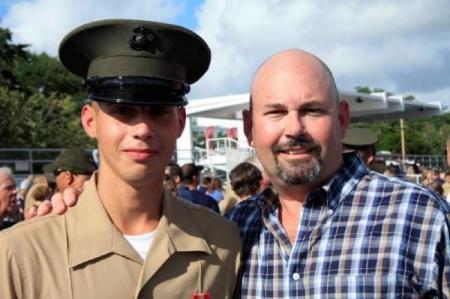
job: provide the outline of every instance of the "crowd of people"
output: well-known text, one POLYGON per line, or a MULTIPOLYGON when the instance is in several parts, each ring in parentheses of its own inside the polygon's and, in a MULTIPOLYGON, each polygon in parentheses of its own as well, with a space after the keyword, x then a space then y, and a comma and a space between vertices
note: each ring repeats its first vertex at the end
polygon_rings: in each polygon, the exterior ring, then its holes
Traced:
MULTIPOLYGON (((186 92, 208 69, 211 57, 209 48, 202 38, 187 29, 169 24, 132 20, 104 20, 83 25, 70 32, 62 41, 59 51, 61 61, 72 73, 85 78, 89 94, 81 112, 81 122, 86 133, 98 143, 99 165, 82 149, 75 153, 69 148, 45 168, 58 190, 65 190, 52 197, 54 213, 44 217, 35 217, 53 208, 47 200, 39 204, 34 201, 23 212, 29 219, 0 232, 0 298, 365 298, 450 298, 450 204, 429 188, 369 169, 375 162, 373 142, 345 139, 350 120, 349 103, 340 100, 333 74, 326 64, 313 54, 297 49, 284 50, 268 58, 257 70, 252 81, 248 109, 243 111, 245 136, 256 151, 257 160, 248 159, 231 170, 225 191, 220 180, 202 175, 202 166, 189 163, 180 166, 170 161, 186 120, 186 92), (227 193, 228 188, 234 189, 234 201, 227 193)), ((4 217, 18 192, 10 169, 0 168, 0 216, 4 217)), ((33 198, 46 199, 48 189, 40 188, 33 198)), ((433 184, 438 180, 433 172, 429 177, 433 184)))
MULTIPOLYGON (((77 194, 81 194, 83 187, 97 167, 90 150, 79 148, 64 149, 53 163, 44 166, 41 174, 30 175, 17 185, 12 170, 7 166, 0 167, 0 186, 3 186, 0 204, 1 225, 0 229, 5 229, 21 221, 35 217, 40 204, 45 201, 49 201, 55 192, 62 192, 68 188, 72 188, 77 194)), ((271 185, 269 180, 256 156, 252 156, 231 169, 225 183, 222 178, 212 176, 212 172, 204 172, 204 166, 193 163, 187 163, 180 166, 173 160, 166 166, 164 182, 165 187, 178 197, 208 208, 215 212, 225 216, 233 207, 241 201, 256 195, 271 185), (221 186, 226 185, 225 189, 221 186)), ((375 164, 365 161, 369 167, 387 176, 396 177, 417 183, 432 190, 444 199, 450 201, 450 171, 440 171, 435 168, 431 168, 414 165, 414 171, 408 171, 403 174, 399 173, 399 167, 395 165, 375 164)), ((348 149, 358 151, 351 146, 349 139, 343 145, 348 149)), ((370 130, 354 130, 364 132, 363 136, 372 136, 370 130)), ((374 158, 361 152, 359 154, 364 162, 364 157, 374 158)), ((375 144, 377 140, 372 139, 371 147, 375 144)))
MULTIPOLYGON (((63 150, 53 163, 44 166, 42 174, 29 175, 17 186, 11 169, 5 166, 0 168, 0 186, 4 186, 5 194, 1 196, 2 200, 1 212, 2 225, 0 229, 5 229, 21 221, 30 219, 36 216, 39 205, 45 201, 49 201, 55 192, 63 192, 70 187, 77 195, 82 193, 84 185, 98 167, 90 150, 77 147, 63 150)), ((180 166, 172 160, 165 168, 164 186, 174 195, 198 205, 204 206, 219 214, 224 215, 240 201, 255 195, 270 185, 267 177, 263 177, 263 170, 256 157, 252 157, 232 168, 229 174, 229 178, 226 182, 227 188, 223 189, 224 180, 204 172, 204 166, 193 163, 187 163, 180 166)))

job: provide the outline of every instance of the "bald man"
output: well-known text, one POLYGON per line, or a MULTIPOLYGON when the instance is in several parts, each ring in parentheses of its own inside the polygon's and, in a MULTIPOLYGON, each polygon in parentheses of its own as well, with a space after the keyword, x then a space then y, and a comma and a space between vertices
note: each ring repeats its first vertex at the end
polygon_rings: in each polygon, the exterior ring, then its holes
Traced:
POLYGON ((355 153, 342 153, 342 141, 349 123, 349 105, 344 101, 339 101, 336 85, 331 72, 325 64, 312 54, 298 50, 288 50, 272 56, 256 71, 251 90, 250 110, 244 113, 245 132, 272 184, 272 188, 268 188, 258 196, 239 203, 229 216, 240 225, 244 246, 243 273, 241 291, 241 298, 296 298, 300 297, 329 298, 382 298, 449 297, 450 253, 448 246, 450 233, 448 222, 449 206, 426 189, 370 171, 355 153))

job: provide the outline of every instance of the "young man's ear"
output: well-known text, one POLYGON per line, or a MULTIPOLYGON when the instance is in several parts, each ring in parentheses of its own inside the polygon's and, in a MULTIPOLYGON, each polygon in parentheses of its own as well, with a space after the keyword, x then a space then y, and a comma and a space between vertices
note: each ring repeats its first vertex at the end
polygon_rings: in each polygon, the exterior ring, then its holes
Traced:
POLYGON ((95 103, 88 103, 83 106, 81 112, 81 121, 84 129, 87 135, 92 138, 96 138, 95 116, 96 110, 95 112, 96 107, 94 107, 95 103))
POLYGON ((249 110, 246 109, 242 111, 243 116, 243 120, 244 132, 247 138, 248 144, 252 146, 253 146, 252 129, 252 112, 249 110))
POLYGON ((182 134, 184 130, 186 121, 186 111, 184 107, 178 107, 177 110, 177 118, 179 126, 179 131, 177 137, 179 138, 182 134))

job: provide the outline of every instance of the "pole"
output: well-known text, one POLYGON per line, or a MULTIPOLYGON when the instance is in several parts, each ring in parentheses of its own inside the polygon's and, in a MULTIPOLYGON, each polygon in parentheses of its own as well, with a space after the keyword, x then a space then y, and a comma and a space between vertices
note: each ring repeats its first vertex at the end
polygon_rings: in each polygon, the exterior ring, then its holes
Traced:
POLYGON ((401 153, 402 165, 406 158, 406 150, 405 143, 404 126, 404 119, 402 118, 400 118, 400 122, 401 146, 401 153))

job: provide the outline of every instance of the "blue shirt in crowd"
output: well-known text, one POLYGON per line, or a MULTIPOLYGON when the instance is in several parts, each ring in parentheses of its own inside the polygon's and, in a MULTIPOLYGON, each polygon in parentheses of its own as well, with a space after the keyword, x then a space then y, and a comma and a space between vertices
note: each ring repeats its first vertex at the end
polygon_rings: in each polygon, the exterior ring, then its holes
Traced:
POLYGON ((214 199, 207 195, 197 190, 191 190, 186 186, 182 185, 178 187, 177 191, 177 195, 183 199, 190 201, 195 204, 201 205, 207 207, 216 212, 220 214, 220 211, 217 203, 214 199))

